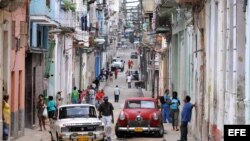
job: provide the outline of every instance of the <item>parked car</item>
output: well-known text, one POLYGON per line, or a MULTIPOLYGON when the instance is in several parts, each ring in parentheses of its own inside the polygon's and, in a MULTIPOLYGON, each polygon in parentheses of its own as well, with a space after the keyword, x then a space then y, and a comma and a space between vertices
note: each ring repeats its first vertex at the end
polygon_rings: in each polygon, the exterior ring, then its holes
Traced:
POLYGON ((132 80, 137 80, 138 82, 139 78, 139 71, 135 69, 131 69, 126 72, 127 77, 129 74, 132 75, 132 80))
POLYGON ((68 140, 104 140, 104 123, 98 118, 95 106, 90 104, 69 104, 67 105, 63 105, 59 107, 56 113, 56 118, 53 120, 55 120, 51 126, 51 133, 53 140, 59 141, 68 140))
POLYGON ((131 52, 130 58, 133 59, 137 59, 138 57, 138 53, 136 52, 131 52))
POLYGON ((118 117, 115 127, 115 133, 118 138, 126 137, 126 135, 139 134, 144 133, 151 134, 155 135, 159 137, 163 137, 164 133, 164 128, 162 120, 161 112, 158 107, 157 100, 153 98, 141 97, 136 97, 134 98, 129 98, 125 100, 125 103, 123 108, 118 117))

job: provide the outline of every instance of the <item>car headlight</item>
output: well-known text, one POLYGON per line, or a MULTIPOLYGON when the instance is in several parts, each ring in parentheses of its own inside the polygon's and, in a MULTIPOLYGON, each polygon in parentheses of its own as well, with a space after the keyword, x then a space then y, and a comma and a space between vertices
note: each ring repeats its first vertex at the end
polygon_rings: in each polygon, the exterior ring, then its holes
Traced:
POLYGON ((156 120, 160 119, 159 118, 157 114, 155 112, 153 115, 153 119, 156 120))
POLYGON ((125 114, 122 112, 119 116, 120 121, 121 120, 125 120, 125 114))
POLYGON ((69 128, 67 127, 61 127, 61 132, 69 132, 69 128))

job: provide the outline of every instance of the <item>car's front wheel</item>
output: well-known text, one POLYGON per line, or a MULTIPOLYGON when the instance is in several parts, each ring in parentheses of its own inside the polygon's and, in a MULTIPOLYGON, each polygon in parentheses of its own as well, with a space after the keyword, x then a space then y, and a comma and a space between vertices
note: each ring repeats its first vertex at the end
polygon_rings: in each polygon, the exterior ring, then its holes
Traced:
POLYGON ((156 133, 157 137, 159 137, 160 138, 164 136, 164 126, 162 125, 161 124, 160 129, 157 133, 157 135, 156 133))
POLYGON ((119 138, 123 138, 125 135, 125 133, 121 131, 118 130, 119 127, 116 123, 115 129, 115 133, 118 139, 119 138))

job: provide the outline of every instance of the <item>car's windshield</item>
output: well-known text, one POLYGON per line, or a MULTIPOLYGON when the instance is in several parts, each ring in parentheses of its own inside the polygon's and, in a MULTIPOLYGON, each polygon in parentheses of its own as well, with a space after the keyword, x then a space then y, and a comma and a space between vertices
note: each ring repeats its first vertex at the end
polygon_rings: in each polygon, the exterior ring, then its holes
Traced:
POLYGON ((155 107, 155 103, 153 101, 139 100, 130 100, 132 101, 128 101, 127 104, 127 108, 145 108, 154 109, 155 107))
POLYGON ((67 107, 63 107, 59 108, 59 119, 72 118, 82 118, 97 117, 96 112, 94 107, 90 106, 71 106, 67 107))

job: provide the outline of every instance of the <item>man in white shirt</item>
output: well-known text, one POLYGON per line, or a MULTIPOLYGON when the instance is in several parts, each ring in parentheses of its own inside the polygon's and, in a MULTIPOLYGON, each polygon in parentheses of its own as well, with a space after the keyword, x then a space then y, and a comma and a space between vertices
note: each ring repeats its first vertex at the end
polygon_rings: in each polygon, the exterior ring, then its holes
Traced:
POLYGON ((117 84, 116 87, 114 91, 114 98, 115 102, 119 102, 120 89, 119 88, 117 84))
POLYGON ((132 88, 131 87, 132 75, 131 77, 130 73, 127 77, 128 88, 132 88))

